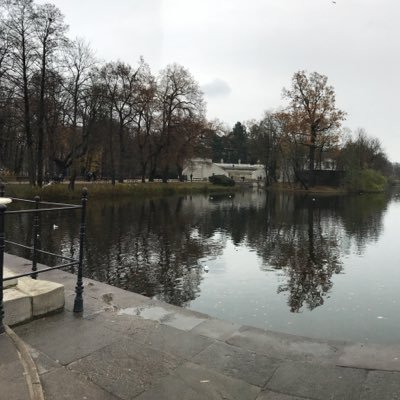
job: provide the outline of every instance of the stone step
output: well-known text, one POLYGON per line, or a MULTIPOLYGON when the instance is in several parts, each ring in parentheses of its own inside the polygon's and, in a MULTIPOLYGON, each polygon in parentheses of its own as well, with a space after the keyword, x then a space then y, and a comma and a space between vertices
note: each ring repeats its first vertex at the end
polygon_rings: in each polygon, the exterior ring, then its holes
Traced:
POLYGON ((32 303, 31 298, 27 295, 14 288, 9 288, 3 291, 4 320, 4 324, 11 326, 27 321, 32 320, 32 303))
MULTIPOLYGON (((8 280, 3 282, 3 289, 8 289, 6 288, 12 287, 17 285, 17 279, 11 279, 13 280, 8 280)), ((15 276, 15 274, 11 272, 8 268, 4 267, 3 274, 3 278, 8 278, 14 276, 15 276)))
POLYGON ((65 300, 64 293, 64 286, 60 284, 53 282, 41 280, 36 280, 26 277, 18 280, 17 289, 31 298, 32 302, 32 315, 35 317, 47 314, 59 310, 63 309, 65 300))
POLYGON ((18 279, 16 286, 9 286, 3 291, 4 311, 4 323, 11 326, 29 321, 33 318, 43 316, 52 312, 61 311, 64 307, 65 298, 64 293, 64 286, 60 284, 53 282, 41 280, 35 280, 28 277, 18 279))

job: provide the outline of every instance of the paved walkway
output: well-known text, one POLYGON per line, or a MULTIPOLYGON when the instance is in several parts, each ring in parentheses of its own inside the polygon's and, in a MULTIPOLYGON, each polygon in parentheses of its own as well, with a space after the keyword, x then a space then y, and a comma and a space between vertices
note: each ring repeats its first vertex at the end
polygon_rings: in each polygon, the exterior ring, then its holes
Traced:
MULTIPOLYGON (((72 312, 75 277, 67 272, 53 271, 46 274, 45 279, 63 283, 66 289, 66 309, 63 313, 40 319, 13 329, 31 348, 31 353, 37 365, 47 400, 73 399, 98 400, 136 399, 141 400, 211 400, 215 399, 262 400, 338 399, 343 400, 400 400, 400 344, 391 346, 322 341, 266 331, 219 320, 206 315, 179 308, 104 284, 85 279, 85 311, 83 316, 77 317, 72 312)), ((5 374, 3 342, 0 342, 2 362, 0 369, 0 388, 7 388, 7 397, 1 389, 0 399, 24 399, 27 397, 9 397, 10 393, 22 384, 20 375, 15 381, 5 374)), ((7 255, 6 262, 10 268, 25 268, 23 259, 7 255)))
POLYGON ((0 366, 0 399, 15 400, 29 399, 29 392, 24 370, 18 353, 12 340, 4 333, 0 335, 0 357, 1 361, 0 366))

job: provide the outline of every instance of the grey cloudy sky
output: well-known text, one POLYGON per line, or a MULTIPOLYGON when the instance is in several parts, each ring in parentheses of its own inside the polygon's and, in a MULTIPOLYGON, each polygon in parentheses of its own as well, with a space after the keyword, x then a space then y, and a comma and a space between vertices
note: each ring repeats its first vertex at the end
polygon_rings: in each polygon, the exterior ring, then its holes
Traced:
POLYGON ((90 41, 99 58, 107 61, 120 59, 134 64, 142 54, 155 73, 168 63, 177 62, 188 68, 203 88, 208 105, 208 118, 217 118, 229 124, 261 117, 264 110, 275 109, 284 104, 281 95, 283 86, 289 86, 292 74, 299 69, 318 72, 327 75, 337 94, 337 105, 348 113, 345 125, 350 128, 364 127, 369 134, 379 137, 392 161, 400 161, 400 136, 398 132, 398 120, 400 69, 399 39, 400 35, 400 3, 396 0, 336 0, 336 5, 330 0, 81 0, 47 0, 57 5, 65 15, 70 28, 70 37, 80 36, 90 41))

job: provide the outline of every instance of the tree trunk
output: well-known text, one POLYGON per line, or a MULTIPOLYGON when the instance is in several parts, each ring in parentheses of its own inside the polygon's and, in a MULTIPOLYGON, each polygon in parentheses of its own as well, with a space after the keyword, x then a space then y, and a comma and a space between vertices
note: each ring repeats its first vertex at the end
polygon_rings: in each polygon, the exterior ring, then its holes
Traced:
POLYGON ((42 187, 43 181, 43 155, 44 133, 44 100, 45 90, 46 68, 46 47, 44 43, 42 54, 41 78, 40 87, 39 111, 38 116, 38 133, 37 156, 37 183, 39 187, 42 187))
POLYGON ((162 182, 164 183, 168 183, 168 178, 169 168, 168 166, 164 168, 163 173, 162 182))
POLYGON ((113 139, 112 135, 113 133, 112 114, 112 106, 110 109, 110 117, 109 121, 110 125, 109 136, 108 134, 109 140, 109 149, 108 149, 110 156, 111 172, 111 177, 113 187, 115 184, 115 165, 113 147, 113 139))
POLYGON ((123 128, 124 127, 120 126, 119 131, 119 155, 118 174, 118 181, 119 183, 123 183, 124 179, 124 163, 125 165, 124 158, 125 157, 124 153, 123 132, 123 128))
POLYGON ((31 130, 30 109, 29 99, 28 82, 27 72, 26 57, 25 41, 23 38, 22 43, 22 50, 23 86, 24 108, 24 124, 28 156, 28 169, 29 181, 31 185, 35 185, 35 170, 34 159, 33 138, 31 130))
POLYGON ((310 185, 312 188, 315 184, 315 160, 316 144, 315 146, 316 140, 316 132, 312 131, 311 136, 311 143, 309 151, 309 163, 310 181, 310 185))
POLYGON ((178 180, 181 182, 183 182, 183 176, 182 171, 183 173, 183 168, 179 165, 177 165, 178 176, 178 180))
POLYGON ((69 190, 74 191, 75 187, 75 183, 77 174, 76 175, 76 171, 73 167, 72 173, 71 171, 70 179, 68 187, 69 190))
POLYGON ((142 183, 145 183, 146 173, 147 166, 147 162, 142 162, 141 165, 141 179, 142 183))

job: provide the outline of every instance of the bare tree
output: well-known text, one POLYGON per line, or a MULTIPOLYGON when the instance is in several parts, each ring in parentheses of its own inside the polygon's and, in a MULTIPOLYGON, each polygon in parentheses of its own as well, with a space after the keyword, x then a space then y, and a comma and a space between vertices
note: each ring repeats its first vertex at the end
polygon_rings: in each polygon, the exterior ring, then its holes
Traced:
POLYGON ((38 53, 38 57, 40 61, 40 78, 39 99, 37 125, 38 126, 37 145, 37 183, 41 188, 43 181, 43 150, 45 127, 45 97, 47 73, 48 70, 54 60, 55 54, 59 49, 67 43, 65 35, 67 27, 63 22, 64 18, 58 8, 51 4, 45 4, 36 7, 35 30, 36 36, 39 43, 38 53))
POLYGON ((147 65, 143 65, 142 72, 139 77, 139 83, 136 98, 136 102, 135 107, 136 111, 135 128, 135 136, 140 167, 140 173, 142 182, 145 183, 146 174, 152 155, 154 148, 154 137, 157 133, 157 85, 154 77, 151 73, 150 69, 147 65))
POLYGON ((159 79, 158 99, 160 110, 160 140, 158 146, 158 155, 162 153, 163 158, 162 162, 163 166, 163 182, 167 182, 169 169, 171 161, 170 157, 173 134, 178 134, 178 126, 186 119, 199 119, 203 118, 205 111, 205 106, 202 93, 197 82, 196 82, 187 69, 177 64, 173 64, 168 66, 160 72, 159 79))
POLYGON ((70 183, 69 187, 73 190, 79 167, 79 159, 84 153, 87 137, 82 135, 82 126, 82 119, 79 120, 79 112, 82 105, 84 91, 91 82, 91 74, 95 66, 95 59, 93 51, 87 43, 81 39, 76 39, 67 49, 65 61, 67 72, 67 79, 65 88, 69 96, 71 112, 70 116, 71 122, 72 136, 70 152, 64 161, 65 167, 71 166, 70 179, 70 183))
POLYGON ((10 47, 9 53, 13 67, 12 69, 8 70, 7 77, 9 81, 15 88, 15 95, 22 101, 21 120, 24 130, 28 156, 28 169, 30 184, 35 185, 34 140, 31 123, 30 88, 31 77, 34 72, 34 64, 37 58, 37 44, 34 37, 34 25, 35 15, 32 0, 7 0, 4 4, 4 26, 7 31, 10 47))
POLYGON ((355 137, 349 136, 343 145, 339 159, 341 167, 349 171, 353 171, 367 169, 373 169, 379 171, 384 174, 388 173, 391 168, 390 164, 379 139, 371 136, 362 128, 357 128, 353 136, 355 137))
POLYGON ((253 161, 259 161, 265 165, 267 181, 267 184, 271 184, 278 181, 277 173, 278 167, 278 163, 282 161, 282 139, 284 138, 283 125, 282 121, 279 117, 279 115, 271 112, 265 112, 263 118, 259 121, 249 124, 250 148, 250 155, 253 161))
POLYGON ((118 180, 121 184, 124 180, 125 156, 124 136, 126 131, 132 124, 136 116, 136 97, 138 93, 139 79, 139 75, 145 63, 141 60, 137 69, 133 69, 130 65, 119 62, 106 64, 101 71, 101 76, 106 87, 109 100, 111 104, 112 115, 115 115, 118 122, 119 156, 118 171, 118 180))

